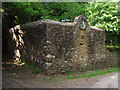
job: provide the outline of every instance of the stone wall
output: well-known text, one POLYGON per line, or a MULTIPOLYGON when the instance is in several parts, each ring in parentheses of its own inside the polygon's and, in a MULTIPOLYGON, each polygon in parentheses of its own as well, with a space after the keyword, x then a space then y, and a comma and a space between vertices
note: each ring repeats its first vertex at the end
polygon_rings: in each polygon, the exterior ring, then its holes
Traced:
POLYGON ((91 30, 87 33, 88 41, 88 49, 89 61, 88 61, 90 65, 88 66, 92 66, 92 69, 106 66, 105 64, 106 60, 105 49, 105 34, 104 30, 98 28, 92 27, 91 26, 91 30))
POLYGON ((18 59, 23 61, 27 61, 37 65, 46 73, 55 73, 53 74, 60 73, 65 73, 69 71, 74 71, 74 72, 104 67, 109 67, 108 62, 110 62, 109 55, 106 54, 105 41, 105 34, 104 30, 92 27, 89 26, 87 21, 84 16, 80 15, 81 16, 76 17, 74 21, 75 22, 69 23, 61 22, 45 19, 47 20, 41 20, 34 22, 29 23, 22 25, 18 25, 13 28, 10 29, 10 33, 12 37, 13 43, 14 49, 13 47, 12 53, 14 50, 15 55, 14 56, 15 59, 18 59))

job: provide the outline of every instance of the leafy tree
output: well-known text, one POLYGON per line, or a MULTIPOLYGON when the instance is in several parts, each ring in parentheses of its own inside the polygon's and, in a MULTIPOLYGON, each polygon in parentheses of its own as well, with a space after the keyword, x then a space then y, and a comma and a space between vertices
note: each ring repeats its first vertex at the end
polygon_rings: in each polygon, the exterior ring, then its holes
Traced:
POLYGON ((49 2, 45 3, 46 7, 45 5, 45 11, 46 9, 47 13, 45 16, 44 14, 42 18, 45 19, 51 19, 59 21, 62 19, 66 19, 64 18, 69 19, 71 19, 73 21, 75 17, 83 13, 84 9, 83 7, 82 9, 82 2, 81 4, 74 2, 49 2))
POLYGON ((110 31, 117 32, 119 35, 118 24, 118 3, 116 2, 111 2, 113 3, 109 2, 105 2, 99 3, 101 2, 97 2, 95 3, 89 3, 88 8, 86 10, 87 13, 86 14, 88 21, 91 26, 94 26, 105 29, 108 31, 110 31))
MULTIPOLYGON (((3 15, 2 16, 2 21, 3 27, 2 25, 3 35, 3 42, 7 43, 8 37, 8 30, 18 24, 24 24, 30 22, 36 21, 42 19, 50 19, 60 21, 63 19, 70 19, 72 22, 76 16, 80 15, 84 15, 87 19, 88 23, 89 21, 90 26, 93 26, 101 28, 106 30, 107 32, 106 37, 107 35, 107 42, 113 41, 116 43, 118 43, 120 33, 120 29, 118 23, 118 17, 120 16, 118 12, 118 3, 116 2, 93 2, 95 3, 91 2, 6 2, 2 3, 2 8, 1 10, 3 15)), ((7 45, 8 44, 3 45, 5 48, 5 52, 7 49, 5 45, 7 45)))
POLYGON ((114 44, 119 44, 118 40, 119 42, 119 38, 120 30, 118 23, 119 14, 118 11, 118 3, 116 2, 101 2, 103 3, 99 2, 90 2, 90 3, 86 5, 86 11, 85 16, 86 16, 88 21, 91 27, 92 26, 93 26, 101 28, 105 30, 106 30, 107 34, 106 32, 107 43, 112 45, 112 44, 116 45, 114 44))
POLYGON ((82 6, 82 4, 74 2, 75 3, 70 2, 66 3, 68 2, 5 2, 3 3, 2 4, 2 9, 3 13, 2 18, 3 19, 2 22, 3 26, 2 27, 3 33, 2 31, 3 35, 3 49, 6 53, 7 49, 7 46, 9 42, 7 42, 9 33, 8 30, 18 24, 24 24, 26 23, 35 21, 41 19, 51 19, 59 21, 62 19, 66 19, 65 18, 73 20, 74 18, 75 17, 83 13, 84 8, 80 7, 82 6))

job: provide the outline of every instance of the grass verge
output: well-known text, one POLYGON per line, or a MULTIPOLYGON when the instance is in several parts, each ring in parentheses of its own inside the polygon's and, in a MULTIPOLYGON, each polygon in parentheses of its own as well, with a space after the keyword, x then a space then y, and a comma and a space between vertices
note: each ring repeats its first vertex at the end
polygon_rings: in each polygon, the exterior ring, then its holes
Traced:
POLYGON ((114 46, 110 45, 112 46, 106 45, 106 47, 111 48, 120 48, 120 46, 116 46, 118 45, 114 46))
POLYGON ((105 69, 101 70, 103 69, 99 70, 91 71, 82 72, 80 73, 79 71, 77 75, 76 75, 73 73, 72 72, 68 73, 67 77, 65 78, 68 79, 73 79, 86 78, 90 78, 97 75, 103 75, 108 73, 120 71, 120 70, 119 66, 116 66, 112 68, 105 69))

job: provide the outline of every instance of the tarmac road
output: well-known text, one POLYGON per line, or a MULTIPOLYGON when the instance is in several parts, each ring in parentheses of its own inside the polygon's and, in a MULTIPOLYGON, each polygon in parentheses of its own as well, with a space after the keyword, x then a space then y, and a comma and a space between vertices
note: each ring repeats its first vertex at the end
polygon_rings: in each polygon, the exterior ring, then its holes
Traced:
MULTIPOLYGON (((95 84, 92 88, 118 88, 118 75, 120 74, 117 73, 115 73, 113 74, 108 77, 106 77, 101 80, 95 84)), ((119 84, 119 86, 120 86, 120 85, 119 84)))
POLYGON ((104 75, 99 75, 89 78, 83 79, 79 79, 69 80, 69 82, 64 82, 64 86, 62 87, 69 88, 104 88, 102 89, 107 88, 116 88, 114 89, 118 88, 118 79, 119 75, 118 77, 118 72, 111 72, 113 73, 109 73, 104 75))

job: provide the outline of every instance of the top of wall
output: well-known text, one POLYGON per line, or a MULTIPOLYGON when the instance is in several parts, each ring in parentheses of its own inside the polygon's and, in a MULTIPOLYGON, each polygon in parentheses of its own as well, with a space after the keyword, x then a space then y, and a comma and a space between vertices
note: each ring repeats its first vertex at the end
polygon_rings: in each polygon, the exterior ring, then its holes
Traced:
POLYGON ((48 19, 40 20, 37 21, 24 24, 25 25, 30 26, 30 27, 34 25, 34 26, 45 23, 46 24, 57 24, 55 25, 59 24, 58 25, 71 26, 75 26, 80 20, 81 19, 83 18, 87 24, 88 24, 88 23, 85 17, 81 15, 76 17, 75 18, 73 22, 62 22, 48 19))
MULTIPOLYGON (((77 25, 79 25, 80 20, 83 19, 84 19, 85 22, 88 28, 89 25, 85 17, 86 16, 81 15, 76 17, 75 18, 73 22, 62 22, 48 19, 40 20, 37 21, 24 24, 23 27, 35 27, 41 24, 48 24, 59 25, 64 26, 73 27, 77 25)), ((98 28, 91 26, 90 25, 91 30, 96 30, 105 31, 102 29, 98 28)))
POLYGON ((105 31, 103 29, 92 26, 89 27, 93 30, 105 31))

